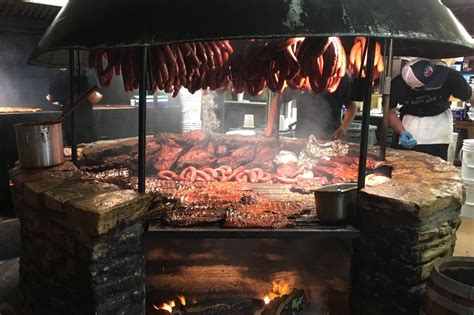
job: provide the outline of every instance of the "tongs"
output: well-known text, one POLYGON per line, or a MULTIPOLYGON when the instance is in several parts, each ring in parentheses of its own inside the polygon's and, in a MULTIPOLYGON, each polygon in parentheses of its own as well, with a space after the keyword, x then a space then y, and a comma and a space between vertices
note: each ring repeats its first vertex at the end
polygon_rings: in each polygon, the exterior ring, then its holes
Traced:
POLYGON ((97 86, 94 86, 82 96, 68 109, 61 114, 54 122, 55 123, 60 123, 73 112, 76 108, 94 92, 97 90, 97 86))

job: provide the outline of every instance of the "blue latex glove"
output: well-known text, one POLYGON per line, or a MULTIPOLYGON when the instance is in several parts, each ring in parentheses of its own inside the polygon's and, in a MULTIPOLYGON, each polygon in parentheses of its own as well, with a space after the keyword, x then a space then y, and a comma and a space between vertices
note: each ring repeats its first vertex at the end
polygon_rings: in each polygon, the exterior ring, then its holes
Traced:
POLYGON ((405 148, 410 149, 414 148, 417 144, 417 142, 413 137, 413 136, 410 132, 406 131, 403 131, 400 136, 400 145, 405 148))

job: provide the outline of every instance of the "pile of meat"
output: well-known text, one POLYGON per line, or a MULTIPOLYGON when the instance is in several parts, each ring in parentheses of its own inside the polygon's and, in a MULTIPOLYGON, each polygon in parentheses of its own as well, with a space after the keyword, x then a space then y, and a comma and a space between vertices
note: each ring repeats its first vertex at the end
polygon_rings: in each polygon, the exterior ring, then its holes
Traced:
MULTIPOLYGON (((358 158, 346 155, 351 153, 346 144, 340 143, 284 142, 277 143, 264 137, 248 137, 213 134, 202 131, 193 131, 183 134, 162 134, 148 141, 146 158, 148 169, 152 170, 154 175, 146 178, 146 192, 153 196, 154 202, 149 216, 165 226, 207 226, 214 225, 232 228, 281 228, 294 226, 301 222, 315 221, 315 210, 314 197, 310 192, 316 188, 332 183, 353 182, 357 180, 358 158), (305 163, 301 164, 296 153, 297 148, 305 150, 305 163), (323 158, 317 155, 324 152, 323 158), (311 157, 315 159, 308 163, 311 157)), ((83 162, 87 165, 82 168, 92 172, 90 177, 98 181, 114 184, 124 189, 137 189, 138 183, 132 168, 123 165, 130 165, 134 155, 127 156, 126 151, 135 152, 137 146, 129 144, 116 147, 112 145, 105 150, 84 149, 83 162)), ((388 165, 369 159, 367 165, 369 172, 376 173, 388 165)))
MULTIPOLYGON (((182 86, 193 93, 201 89, 219 90, 227 88, 230 81, 234 93, 247 92, 252 95, 260 95, 267 87, 274 92, 281 92, 287 86, 293 89, 307 89, 319 94, 325 91, 334 92, 337 88, 347 69, 346 53, 338 37, 309 37, 305 38, 273 39, 260 39, 231 41, 223 40, 159 45, 149 48, 148 89, 153 95, 158 89, 177 96, 182 86)), ((88 67, 96 69, 102 86, 110 85, 113 75, 122 75, 125 91, 137 89, 139 85, 140 59, 143 53, 140 47, 90 50, 88 67)), ((354 57, 350 65, 356 64, 356 69, 363 67, 363 61, 354 57)), ((381 57, 377 61, 376 71, 383 71, 383 61, 381 57)), ((356 48, 362 45, 359 39, 355 44, 356 48)))
MULTIPOLYGON (((295 158, 285 161, 274 158, 280 153, 280 148, 277 143, 264 138, 216 135, 201 131, 192 131, 181 135, 173 134, 163 134, 148 143, 147 154, 147 162, 154 166, 158 179, 195 183, 193 182, 229 182, 233 181, 243 183, 276 183, 318 187, 326 184, 357 181, 358 157, 347 157, 348 150, 333 151, 335 155, 319 158, 311 164, 302 165, 293 152, 295 158)), ((387 165, 382 163, 369 159, 366 166, 370 171, 387 165)), ((335 147, 342 146, 336 142, 335 147)))
MULTIPOLYGON (((291 227, 295 225, 295 220, 304 216, 315 217, 314 201, 312 197, 292 193, 289 189, 283 189, 278 192, 278 198, 274 198, 265 186, 260 188, 267 193, 261 193, 244 184, 236 183, 197 183, 166 181, 155 178, 146 178, 146 192, 153 196, 154 201, 150 213, 150 218, 166 226, 204 226, 217 225, 232 228, 278 228, 291 227)), ((124 189, 137 189, 137 177, 130 177, 125 169, 112 170, 91 174, 92 178, 98 181, 114 184, 124 189)))

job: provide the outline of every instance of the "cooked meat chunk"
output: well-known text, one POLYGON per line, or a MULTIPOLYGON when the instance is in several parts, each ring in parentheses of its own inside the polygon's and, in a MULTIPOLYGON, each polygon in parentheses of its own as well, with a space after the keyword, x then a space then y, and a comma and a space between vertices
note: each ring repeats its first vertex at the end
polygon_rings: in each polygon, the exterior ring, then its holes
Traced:
POLYGON ((215 156, 208 151, 206 147, 201 146, 197 146, 192 148, 178 159, 176 166, 176 170, 179 172, 189 166, 193 166, 197 168, 209 167, 213 165, 216 160, 215 156))
POLYGON ((258 149, 257 152, 256 156, 253 162, 262 162, 264 163, 270 161, 271 163, 275 157, 278 153, 279 151, 278 147, 274 146, 265 146, 263 147, 258 149))
POLYGON ((214 143, 210 142, 207 145, 207 150, 210 154, 215 155, 216 151, 216 147, 215 147, 214 143))
POLYGON ((237 162, 235 159, 230 156, 226 156, 218 159, 217 162, 218 166, 229 166, 233 169, 241 165, 241 163, 237 162))
POLYGON ((184 149, 176 144, 170 143, 172 144, 165 144, 161 145, 157 152, 155 156, 154 163, 154 168, 157 170, 170 170, 181 155, 184 149))
POLYGON ((192 147, 203 145, 207 145, 210 135, 208 132, 201 130, 194 130, 183 134, 183 138, 179 140, 181 141, 185 144, 192 147))
POLYGON ((218 144, 215 154, 218 157, 223 157, 229 154, 229 153, 228 149, 226 145, 220 144, 219 146, 218 144))
POLYGON ((246 145, 248 146, 244 146, 237 149, 232 152, 231 157, 235 159, 240 165, 245 164, 252 162, 255 158, 256 154, 256 147, 252 145, 246 145))
POLYGON ((226 212, 226 208, 213 207, 202 207, 198 208, 186 207, 179 207, 170 211, 163 213, 162 219, 165 224, 173 226, 189 226, 204 225, 208 225, 221 222, 224 220, 226 212))
POLYGON ((294 224, 289 219, 298 217, 311 211, 305 204, 297 202, 264 202, 255 203, 246 205, 242 204, 230 208, 227 212, 224 226, 228 227, 243 228, 282 228, 291 226, 294 224))

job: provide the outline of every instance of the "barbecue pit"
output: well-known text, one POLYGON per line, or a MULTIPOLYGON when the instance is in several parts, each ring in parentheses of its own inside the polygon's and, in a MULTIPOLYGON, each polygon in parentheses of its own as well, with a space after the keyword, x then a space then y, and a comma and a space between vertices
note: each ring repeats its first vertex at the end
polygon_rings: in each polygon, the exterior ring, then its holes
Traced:
MULTIPOLYGON (((471 53, 472 49, 470 41, 454 21, 450 33, 445 31, 449 27, 427 27, 419 21, 451 19, 449 12, 439 3, 427 2, 425 6, 409 1, 392 2, 389 10, 375 1, 359 2, 345 1, 328 4, 315 0, 300 2, 250 1, 218 2, 211 8, 204 8, 201 3, 190 1, 179 3, 172 1, 159 2, 135 1, 133 10, 129 10, 126 2, 112 2, 108 5, 90 1, 87 5, 71 0, 61 13, 65 18, 58 18, 34 52, 32 62, 52 64, 56 50, 66 49, 72 70, 74 63, 74 50, 136 46, 139 75, 134 85, 140 87, 140 105, 138 153, 138 191, 145 192, 146 153, 145 120, 146 73, 148 58, 148 45, 244 38, 267 38, 303 36, 325 36, 332 34, 351 36, 373 35, 397 38, 395 45, 399 55, 421 55, 431 55, 438 51, 442 55, 471 53), (154 5, 164 6, 170 10, 161 19, 153 19, 154 5), (125 24, 119 16, 124 13, 138 20, 125 24), (221 27, 200 22, 202 18, 209 16, 221 27), (95 28, 93 33, 82 22, 86 16, 95 28), (416 19, 408 21, 405 14, 407 7, 416 19), (103 16, 110 16, 120 23, 111 23, 103 16), (239 19, 232 19, 232 15, 240 13, 239 19), (262 29, 256 31, 254 25, 261 25, 262 29), (121 33, 121 39, 110 35, 121 33), (86 39, 76 34, 89 34, 86 39), (318 8, 326 8, 323 15, 318 8), (184 4, 189 10, 180 10, 184 4)), ((388 158, 397 161, 399 157, 413 164, 409 172, 394 175, 391 181, 379 186, 381 190, 368 190, 360 192, 361 214, 372 222, 384 222, 379 226, 361 225, 362 241, 356 248, 355 309, 364 314, 371 312, 380 313, 396 310, 413 312, 416 308, 425 273, 434 259, 443 255, 449 255, 458 223, 457 212, 460 202, 460 186, 454 169, 424 155, 394 153, 388 158), (433 183, 428 191, 419 181, 425 172, 433 183), (399 187, 405 184, 418 193, 415 197, 399 187), (406 277, 399 279, 400 270, 406 277), (387 247, 392 247, 390 252, 383 251, 387 247)), ((151 198, 125 191, 106 193, 104 189, 115 189, 104 183, 99 194, 78 201, 73 198, 56 195, 59 181, 25 184, 25 191, 17 179, 18 197, 25 195, 25 202, 17 197, 18 208, 39 207, 50 213, 51 207, 60 212, 66 209, 61 226, 67 226, 65 234, 72 243, 92 254, 90 260, 81 260, 81 269, 109 276, 104 268, 125 272, 129 291, 116 295, 110 293, 102 282, 82 281, 84 301, 102 300, 92 312, 101 312, 114 304, 136 310, 142 306, 143 288, 140 284, 140 276, 135 277, 129 275, 143 275, 140 258, 135 249, 141 245, 138 240, 142 234, 137 225, 148 210, 151 198), (110 263, 115 254, 109 249, 116 246, 127 259, 126 266, 110 263), (82 223, 77 236, 73 221, 82 223), (42 204, 44 194, 49 196, 45 205, 42 204), (129 263, 134 260, 140 262, 133 265, 129 263), (131 300, 136 303, 122 304, 131 300)), ((365 98, 359 173, 359 187, 364 187, 367 145, 368 111, 370 107, 370 91, 367 87, 365 98)), ((38 258, 26 255, 24 260, 25 290, 31 305, 40 309, 42 304, 35 290, 28 291, 26 280, 36 274, 47 275, 48 269, 36 271, 27 268, 38 258)), ((308 237, 346 237, 354 231, 321 232, 319 227, 311 228, 308 237)), ((370 39, 367 80, 371 82, 376 42, 370 39)), ((73 167, 67 170, 52 170, 50 176, 78 176, 84 181, 83 174, 73 167)), ((207 232, 179 229, 179 235, 210 236, 207 232)), ((25 242, 37 231, 33 226, 23 229, 25 242)), ((22 217, 24 226, 31 226, 31 211, 22 217)), ((61 298, 79 309, 84 305, 74 304, 67 293, 61 298)), ((43 244, 33 244, 30 248, 41 251, 43 244)), ((77 259, 77 253, 68 253, 67 259, 77 259)), ((276 230, 268 230, 272 236, 293 234, 277 234, 276 230)), ((233 234, 239 237, 246 237, 245 231, 233 234)), ((69 275, 61 283, 66 283, 75 277, 69 275)), ((57 249, 64 245, 52 245, 46 248, 57 249)), ((48 224, 48 217, 37 222, 48 224)), ((52 257, 60 262, 65 256, 52 257)), ((13 176, 22 177, 20 172, 13 176)))

